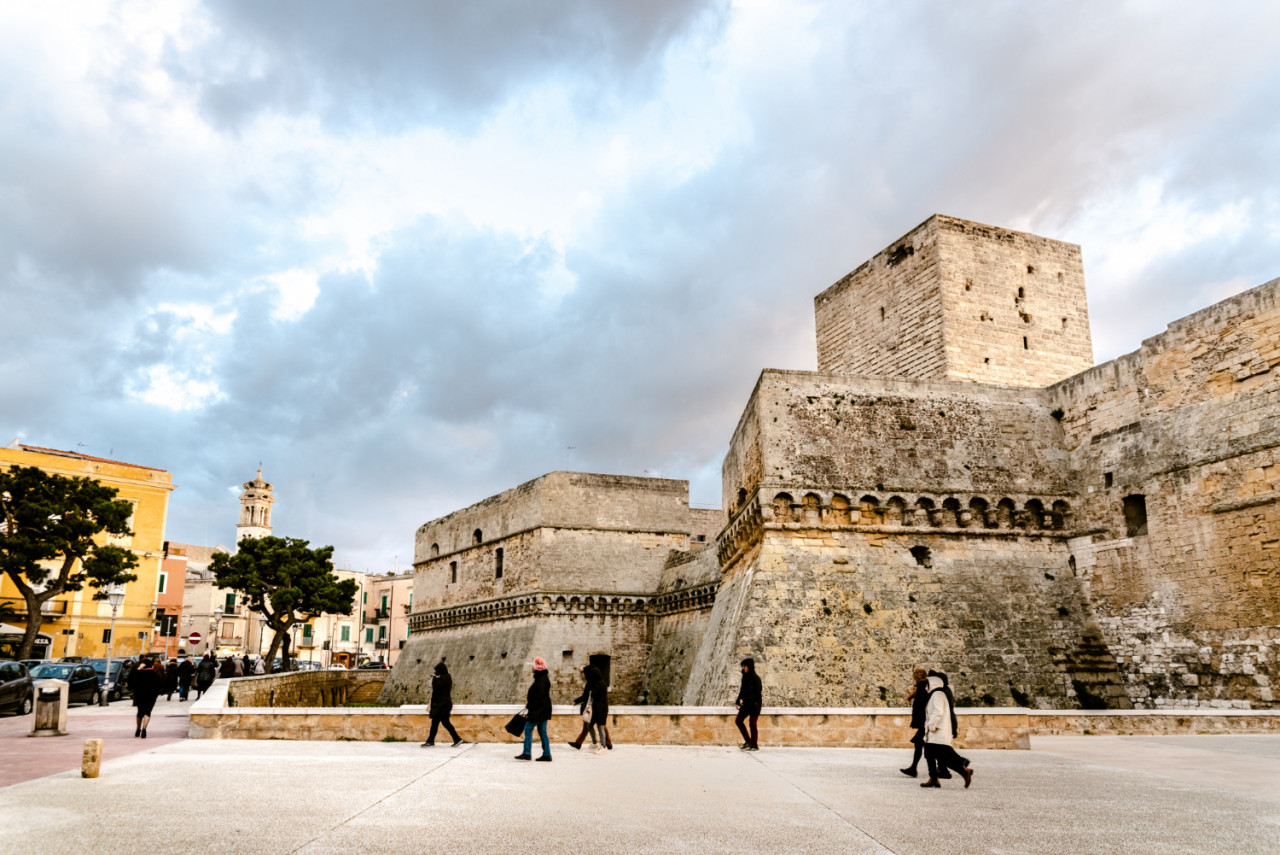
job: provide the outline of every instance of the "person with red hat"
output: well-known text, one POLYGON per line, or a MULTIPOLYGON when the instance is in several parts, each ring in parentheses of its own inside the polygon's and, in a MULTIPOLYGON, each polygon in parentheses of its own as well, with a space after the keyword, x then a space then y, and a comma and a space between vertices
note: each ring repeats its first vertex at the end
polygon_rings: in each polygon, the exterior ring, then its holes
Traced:
POLYGON ((545 660, 540 657, 535 657, 533 665, 533 682, 527 693, 526 720, 522 754, 515 756, 517 760, 531 760, 532 736, 535 726, 541 739, 542 754, 537 760, 541 762, 552 762, 547 726, 552 713, 552 704, 550 694, 550 683, 545 660))

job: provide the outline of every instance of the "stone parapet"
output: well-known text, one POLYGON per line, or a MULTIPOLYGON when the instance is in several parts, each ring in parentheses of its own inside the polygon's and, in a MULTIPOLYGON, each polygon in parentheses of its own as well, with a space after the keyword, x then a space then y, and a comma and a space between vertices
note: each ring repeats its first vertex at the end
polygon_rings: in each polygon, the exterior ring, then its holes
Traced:
MULTIPOLYGON (((379 708, 313 708, 227 707, 212 693, 191 710, 191 738, 390 741, 425 739, 431 723, 426 705, 379 708)), ((909 709, 894 708, 793 709, 765 708, 759 721, 762 742, 770 746, 891 747, 908 745, 911 734, 909 709)), ((734 724, 735 711, 730 707, 630 706, 612 708, 609 727, 616 743, 664 745, 733 745, 740 739, 734 724)), ((973 749, 1028 749, 1030 733, 1026 710, 1006 709, 963 710, 958 710, 961 746, 973 749)), ((510 742, 514 739, 502 728, 521 707, 517 705, 455 705, 451 720, 465 740, 472 742, 510 742)), ((575 706, 556 706, 549 730, 552 741, 560 743, 577 736, 582 723, 575 706)))
POLYGON ((294 672, 230 679, 226 696, 228 707, 339 707, 348 703, 375 703, 390 672, 386 670, 335 670, 294 672))
POLYGON ((1150 735, 1227 734, 1255 734, 1280 733, 1280 710, 1061 710, 1047 711, 1035 710, 1028 714, 1032 734, 1038 736, 1061 735, 1150 735))

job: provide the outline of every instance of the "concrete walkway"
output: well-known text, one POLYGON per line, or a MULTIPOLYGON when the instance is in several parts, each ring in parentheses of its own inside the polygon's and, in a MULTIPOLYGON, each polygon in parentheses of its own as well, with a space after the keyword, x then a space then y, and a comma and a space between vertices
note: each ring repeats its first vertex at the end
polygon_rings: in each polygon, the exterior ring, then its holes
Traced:
POLYGON ((513 745, 420 748, 416 744, 185 740, 108 761, 97 781, 66 773, 0 789, 0 853, 171 853, 486 853, 541 852, 840 853, 1153 853, 1274 853, 1280 834, 1280 791, 1273 771, 1280 763, 1280 736, 1196 736, 1171 738, 1103 737, 1037 739, 1032 751, 968 751, 977 774, 971 790, 954 781, 930 791, 898 773, 906 751, 838 749, 767 749, 752 754, 729 748, 626 746, 598 754, 554 745, 554 763, 517 763, 513 745))
POLYGON ((175 693, 173 701, 166 701, 163 696, 157 702, 145 741, 133 737, 136 712, 129 699, 113 702, 108 707, 77 705, 68 708, 68 736, 30 738, 33 716, 0 716, 0 787, 69 770, 79 770, 85 739, 103 738, 104 759, 109 760, 186 738, 188 730, 188 709, 192 702, 180 703, 175 693))

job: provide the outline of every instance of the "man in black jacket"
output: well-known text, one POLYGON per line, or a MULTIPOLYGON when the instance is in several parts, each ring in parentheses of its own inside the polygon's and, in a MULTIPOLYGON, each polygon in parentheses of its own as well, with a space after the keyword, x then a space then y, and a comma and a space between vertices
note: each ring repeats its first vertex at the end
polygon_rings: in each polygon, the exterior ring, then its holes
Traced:
POLYGON ((929 697, 927 674, 924 669, 917 668, 913 672, 914 689, 906 696, 912 707, 912 715, 910 727, 915 731, 910 741, 914 744, 913 758, 909 767, 899 770, 910 777, 917 777, 918 771, 918 765, 922 755, 924 744, 924 734, 925 712, 929 697))
POLYGON ((751 751, 758 750, 758 736, 757 723, 762 707, 762 681, 755 671, 754 658, 746 658, 741 662, 742 678, 740 690, 736 703, 738 710, 736 724, 744 739, 741 749, 751 751), (744 720, 749 720, 749 730, 744 724, 744 720))

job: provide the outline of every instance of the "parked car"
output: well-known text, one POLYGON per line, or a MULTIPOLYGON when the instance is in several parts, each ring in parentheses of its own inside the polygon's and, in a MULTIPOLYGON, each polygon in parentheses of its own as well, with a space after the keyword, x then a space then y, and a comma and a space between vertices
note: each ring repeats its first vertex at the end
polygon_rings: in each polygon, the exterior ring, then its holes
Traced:
POLYGON ((52 679, 62 680, 69 683, 68 696, 68 703, 84 702, 91 705, 99 703, 101 688, 99 676, 90 665, 83 663, 69 663, 60 662, 43 664, 29 674, 37 688, 42 681, 52 679))
POLYGON ((26 667, 28 671, 32 671, 35 667, 52 662, 52 660, 43 659, 28 659, 26 660, 17 660, 26 667))
POLYGON ((105 674, 107 659, 91 659, 87 662, 99 676, 103 691, 107 692, 110 701, 117 701, 131 694, 128 685, 128 678, 136 663, 132 658, 112 659, 110 676, 105 674))
POLYGON ((20 716, 31 713, 34 707, 34 687, 32 679, 25 665, 20 661, 0 660, 0 712, 16 711, 20 716))
POLYGON ((358 666, 358 670, 368 670, 373 669, 382 670, 386 670, 390 668, 390 666, 382 662, 367 662, 358 666))
POLYGON ((65 663, 80 663, 88 661, 88 657, 77 655, 71 655, 59 658, 58 662, 65 663))

